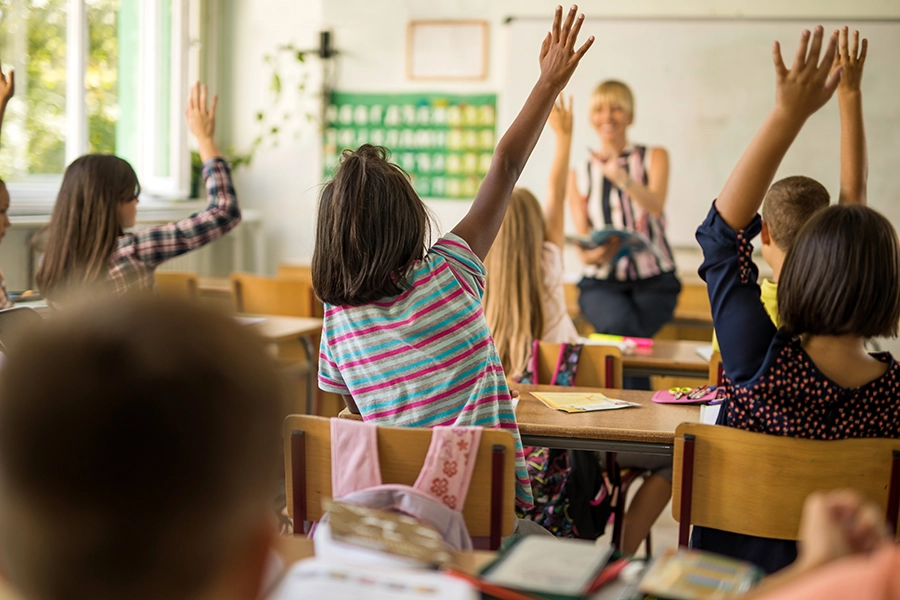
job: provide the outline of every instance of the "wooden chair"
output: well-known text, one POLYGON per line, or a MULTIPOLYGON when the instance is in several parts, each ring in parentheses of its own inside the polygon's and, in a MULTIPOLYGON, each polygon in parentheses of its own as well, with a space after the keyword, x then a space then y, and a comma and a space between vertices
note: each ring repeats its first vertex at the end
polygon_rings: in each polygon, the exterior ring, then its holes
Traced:
MULTIPOLYGON (((622 385, 623 367, 621 351, 617 347, 611 346, 585 344, 582 350, 576 375, 576 385, 584 387, 613 388, 619 389, 622 385)), ((538 382, 544 384, 550 383, 559 355, 562 345, 557 343, 539 342, 538 347, 538 382)))
POLYGON ((820 441, 750 432, 728 427, 684 423, 677 428, 675 440, 672 514, 680 524, 679 545, 688 545, 690 525, 699 525, 741 534, 787 540, 797 540, 802 508, 806 497, 814 491, 851 488, 886 509, 886 517, 895 535, 900 498, 900 439, 853 439, 834 441, 820 441))
MULTIPOLYGON (((324 513, 322 501, 331 498, 331 437, 330 419, 305 415, 290 415, 285 419, 283 429, 287 507, 294 522, 294 534, 303 534, 304 521, 319 521, 324 513)), ((501 537, 512 534, 514 523, 515 476, 514 469, 515 449, 513 436, 507 431, 484 429, 466 502, 462 512, 470 535, 474 537, 489 537, 491 550, 499 548, 501 537)), ((378 427, 378 447, 383 483, 413 485, 423 464, 431 439, 431 430, 420 428, 378 427)))
POLYGON ((723 384, 724 368, 723 370, 721 354, 718 352, 713 352, 709 364, 709 384, 718 386, 723 384))
MULTIPOLYGON (((277 275, 279 278, 292 279, 298 279, 312 285, 311 267, 308 265, 282 263, 278 265, 277 275)), ((313 292, 313 312, 312 316, 316 318, 324 318, 324 305, 313 292)))
POLYGON ((196 301, 199 296, 199 288, 198 277, 195 273, 181 272, 169 272, 155 271, 155 278, 156 286, 160 296, 167 297, 185 299, 192 301, 196 301))
POLYGON ((311 284, 298 279, 259 276, 246 273, 232 273, 230 278, 236 312, 301 317, 314 317, 314 296, 311 284))

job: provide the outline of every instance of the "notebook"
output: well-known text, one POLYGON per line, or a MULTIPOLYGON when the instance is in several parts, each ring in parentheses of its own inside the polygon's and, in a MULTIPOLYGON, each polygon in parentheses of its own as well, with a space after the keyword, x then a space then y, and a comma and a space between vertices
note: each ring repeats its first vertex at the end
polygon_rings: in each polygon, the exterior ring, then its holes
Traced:
POLYGON ((530 392, 533 396, 537 398, 548 407, 568 413, 579 413, 635 407, 639 408, 640 404, 617 399, 612 399, 599 392, 588 393, 582 392, 530 392))

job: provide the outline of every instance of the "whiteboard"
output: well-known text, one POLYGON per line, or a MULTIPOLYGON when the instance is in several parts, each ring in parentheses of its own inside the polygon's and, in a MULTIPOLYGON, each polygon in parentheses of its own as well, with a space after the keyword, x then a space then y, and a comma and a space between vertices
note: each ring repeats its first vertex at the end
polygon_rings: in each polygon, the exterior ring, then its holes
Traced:
MULTIPOLYGON (((635 95, 635 122, 629 130, 629 142, 667 148, 670 156, 669 194, 666 202, 667 234, 672 246, 696 247, 694 232, 774 102, 774 72, 771 55, 772 41, 780 40, 787 65, 792 61, 802 29, 817 24, 797 21, 708 19, 660 20, 586 18, 580 38, 595 34, 596 40, 565 90, 574 96, 575 124, 572 153, 572 166, 587 158, 587 147, 597 148, 599 141, 588 120, 588 106, 592 89, 604 79, 620 79, 630 85, 635 95)), ((863 82, 863 99, 869 158, 868 196, 870 205, 884 213, 896 226, 900 225, 900 74, 895 68, 900 55, 900 21, 848 22, 870 41, 863 82)), ((836 96, 809 120, 781 166, 777 178, 803 174, 824 183, 836 203, 839 189, 839 115, 836 96)), ((506 26, 505 65, 497 119, 503 133, 517 113, 539 75, 538 52, 549 23, 544 19, 512 19, 506 26)), ((553 149, 553 133, 546 129, 518 183, 543 197, 553 149)), ((844 23, 823 22, 827 33, 844 23)))

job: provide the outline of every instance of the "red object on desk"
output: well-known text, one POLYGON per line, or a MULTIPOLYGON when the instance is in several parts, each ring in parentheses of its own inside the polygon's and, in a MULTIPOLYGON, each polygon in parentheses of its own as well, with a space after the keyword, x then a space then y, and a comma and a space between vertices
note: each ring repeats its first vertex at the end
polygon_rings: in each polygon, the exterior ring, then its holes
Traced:
POLYGON ((630 562, 627 558, 622 558, 609 565, 600 572, 588 589, 585 595, 589 596, 597 592, 600 588, 614 580, 618 577, 621 572, 630 562))

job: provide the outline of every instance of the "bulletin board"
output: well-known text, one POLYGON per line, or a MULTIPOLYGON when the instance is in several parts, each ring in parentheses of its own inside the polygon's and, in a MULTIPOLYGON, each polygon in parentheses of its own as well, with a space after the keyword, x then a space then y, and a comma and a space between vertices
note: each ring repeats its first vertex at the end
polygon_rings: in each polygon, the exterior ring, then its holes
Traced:
POLYGON ((326 111, 326 127, 323 134, 325 179, 332 178, 343 149, 354 149, 366 143, 388 147, 391 152, 391 160, 400 165, 410 176, 417 193, 424 198, 457 199, 472 199, 489 168, 496 139, 496 94, 461 95, 418 93, 396 94, 334 93, 326 111))

